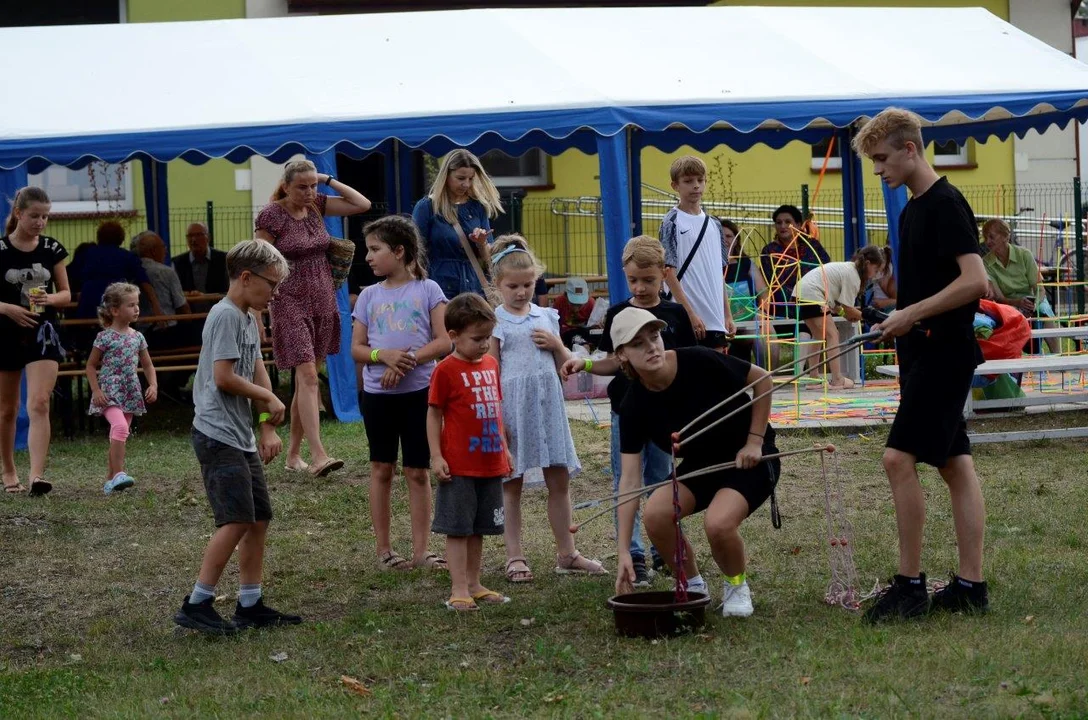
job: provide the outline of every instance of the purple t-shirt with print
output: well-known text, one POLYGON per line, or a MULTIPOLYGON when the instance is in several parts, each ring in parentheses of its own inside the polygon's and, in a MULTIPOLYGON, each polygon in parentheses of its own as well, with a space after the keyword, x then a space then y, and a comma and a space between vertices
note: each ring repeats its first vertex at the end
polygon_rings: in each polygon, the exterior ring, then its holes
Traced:
MULTIPOLYGON (((412 281, 391 290, 380 283, 363 288, 354 308, 353 318, 368 328, 368 346, 374 349, 417 350, 433 340, 430 319, 431 310, 447 301, 438 284, 430 279, 412 281)), ((383 364, 369 364, 364 367, 364 390, 369 393, 385 393, 392 394, 418 391, 428 387, 436 363, 432 361, 419 365, 407 374, 396 387, 390 390, 382 389, 380 382, 387 366, 383 364)))

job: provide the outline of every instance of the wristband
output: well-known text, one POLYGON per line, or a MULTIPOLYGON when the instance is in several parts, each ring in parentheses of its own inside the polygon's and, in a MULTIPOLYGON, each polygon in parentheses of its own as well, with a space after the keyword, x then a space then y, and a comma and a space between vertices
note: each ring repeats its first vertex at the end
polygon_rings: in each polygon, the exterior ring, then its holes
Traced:
POLYGON ((373 349, 370 355, 371 364, 375 364, 379 362, 379 349, 373 349))
POLYGON ((271 414, 267 412, 259 413, 258 420, 258 424, 270 423, 271 414))
POLYGON ((584 371, 589 372, 592 368, 594 363, 589 357, 584 360, 584 371))
POLYGON ((764 439, 765 436, 753 432, 749 432, 748 434, 754 436, 755 436, 761 439, 764 439))
POLYGON ((335 178, 330 174, 327 175, 327 179, 325 182, 326 186, 331 186, 332 182, 335 178))

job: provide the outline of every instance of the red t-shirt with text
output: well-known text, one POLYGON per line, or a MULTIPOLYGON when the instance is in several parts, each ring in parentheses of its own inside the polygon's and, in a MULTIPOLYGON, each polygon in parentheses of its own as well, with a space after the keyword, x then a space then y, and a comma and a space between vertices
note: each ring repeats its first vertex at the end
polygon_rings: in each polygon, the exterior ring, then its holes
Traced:
POLYGON ((498 362, 489 354, 474 364, 451 355, 440 362, 432 374, 428 403, 442 410, 443 422, 441 437, 441 452, 449 467, 451 475, 474 477, 504 477, 511 471, 507 459, 501 411, 502 401, 498 362))

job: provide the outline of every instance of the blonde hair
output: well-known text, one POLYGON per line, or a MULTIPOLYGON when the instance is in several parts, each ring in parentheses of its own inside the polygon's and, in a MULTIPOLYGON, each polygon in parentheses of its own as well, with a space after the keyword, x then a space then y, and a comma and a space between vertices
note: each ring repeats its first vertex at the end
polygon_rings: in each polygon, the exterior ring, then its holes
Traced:
POLYGON ((271 267, 276 271, 282 282, 289 275, 289 266, 282 253, 271 244, 262 240, 252 239, 240 242, 227 253, 226 262, 229 279, 236 280, 244 271, 255 272, 260 272, 271 267))
POLYGON ((492 274, 497 282, 507 271, 517 271, 532 270, 537 278, 544 273, 545 267, 532 252, 527 241, 523 236, 516 234, 506 234, 497 238, 491 247, 492 267, 492 274), (505 250, 514 249, 495 262, 494 258, 505 250))
POLYGON ((125 282, 116 282, 109 285, 105 290, 97 310, 98 319, 103 328, 109 328, 113 321, 113 313, 124 301, 125 297, 135 294, 139 297, 139 288, 135 285, 125 282))
POLYGON ((316 166, 309 160, 302 159, 289 162, 285 165, 282 177, 271 198, 272 203, 286 198, 286 188, 293 180, 298 175, 307 172, 317 172, 316 166))
POLYGON ((1002 234, 1008 239, 1011 239, 1011 228, 1006 222, 1000 219, 994 218, 983 223, 981 231, 983 238, 992 230, 996 230, 1002 234))
POLYGON ((456 170, 467 168, 475 170, 469 196, 482 204, 485 209, 488 218, 493 218, 504 212, 498 190, 484 169, 479 159, 472 153, 464 149, 456 149, 446 156, 436 176, 429 193, 432 203, 434 214, 440 215, 451 224, 458 222, 457 211, 454 203, 450 200, 447 185, 449 175, 456 170))
POLYGON ((52 204, 47 193, 43 189, 32 186, 28 186, 22 188, 17 191, 14 198, 11 203, 11 210, 6 221, 4 235, 10 235, 16 229, 18 224, 17 211, 21 212, 27 209, 32 203, 36 202, 46 204, 52 204))
POLYGON ((670 171, 670 178, 672 182, 676 183, 683 177, 688 176, 692 176, 704 178, 707 176, 707 168, 705 162, 701 159, 695 156, 688 155, 678 158, 671 164, 670 171))
POLYGON ((863 126, 857 133, 852 141, 854 150, 868 157, 872 156, 876 148, 882 141, 886 141, 896 150, 904 148, 907 142, 912 142, 921 155, 924 148, 921 131, 922 121, 917 114, 901 108, 890 107, 879 113, 863 126))
POLYGON ((364 238, 372 235, 391 249, 404 248, 403 262, 410 276, 418 280, 427 280, 425 248, 418 228, 409 216, 399 215, 388 215, 368 223, 363 230, 364 238))
POLYGON ((640 270, 652 267, 657 267, 664 270, 666 263, 664 248, 658 239, 645 235, 641 235, 630 239, 626 244, 621 254, 621 266, 625 266, 632 261, 640 270))

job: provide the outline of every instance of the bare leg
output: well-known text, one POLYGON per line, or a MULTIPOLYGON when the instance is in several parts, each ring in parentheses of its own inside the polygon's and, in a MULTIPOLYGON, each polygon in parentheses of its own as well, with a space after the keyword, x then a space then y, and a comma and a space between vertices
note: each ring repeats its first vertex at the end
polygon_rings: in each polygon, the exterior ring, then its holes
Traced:
MULTIPOLYGON (((470 561, 469 544, 470 538, 466 536, 456 537, 447 535, 446 546, 446 555, 451 581, 451 598, 470 598, 469 585, 470 561)), ((477 579, 479 571, 477 566, 477 579)))
POLYGON ((369 498, 372 521, 376 539, 377 553, 379 560, 391 552, 390 526, 391 522, 391 485, 395 469, 393 464, 387 463, 371 462, 371 479, 369 491, 369 498))
MULTIPOLYGON (((404 474, 408 489, 412 532, 413 562, 417 563, 421 562, 428 551, 432 498, 432 491, 428 470, 419 468, 404 468, 404 474)), ((388 536, 388 520, 387 522, 387 538, 388 536)))
POLYGON ((108 469, 107 480, 112 479, 118 473, 123 471, 126 447, 126 441, 111 440, 108 456, 108 469))
MULTIPOLYGON (((818 339, 824 342, 822 346, 817 346, 815 351, 806 355, 802 366, 808 368, 808 376, 815 378, 820 378, 822 374, 818 366, 824 348, 827 344, 824 335, 824 330, 823 323, 821 318, 809 318, 803 321, 805 325, 809 330, 813 339, 818 339)), ((802 346, 798 346, 798 352, 802 352, 802 346)))
POLYGON ((748 503, 742 495, 733 489, 725 488, 718 492, 704 514, 704 526, 715 561, 724 574, 731 577, 745 572, 746 564, 745 544, 739 533, 739 526, 749 513, 748 503))
POLYGON ((569 556, 575 552, 575 545, 573 536, 570 532, 570 527, 572 523, 572 510, 569 491, 569 473, 566 467, 550 467, 542 469, 548 493, 547 512, 549 521, 556 543, 557 551, 560 555, 569 556))
POLYGON ((27 409, 30 421, 29 434, 30 468, 30 479, 44 477, 51 437, 51 430, 49 414, 50 400, 55 385, 59 367, 57 361, 43 360, 28 364, 25 368, 28 388, 27 409))
POLYGON ((295 397, 298 402, 298 415, 302 428, 303 433, 309 445, 312 463, 318 466, 329 458, 322 444, 320 436, 319 411, 319 386, 316 363, 305 363, 296 367, 296 388, 295 397))
POLYGON ((887 447, 883 456, 883 465, 891 487, 895 509, 899 538, 899 574, 908 577, 917 577, 921 571, 921 553, 926 510, 924 498, 919 481, 916 466, 917 459, 913 455, 887 447))
POLYGON ((523 483, 522 477, 503 482, 504 528, 504 537, 506 557, 508 562, 513 558, 524 557, 521 541, 521 495, 523 483))
POLYGON ((959 574, 963 579, 974 582, 983 581, 982 568, 983 544, 985 525, 985 508, 980 486, 975 471, 972 457, 968 455, 961 455, 949 459, 944 467, 940 469, 940 473, 949 489, 957 541, 959 560, 959 574))
POLYGON ((203 558, 198 579, 203 584, 214 587, 218 582, 225 567, 239 542, 254 524, 248 523, 229 523, 217 529, 208 543, 203 558))
POLYGON ((290 412, 289 445, 287 454, 285 460, 287 465, 294 467, 300 467, 302 462, 301 453, 301 447, 304 436, 301 421, 299 417, 297 382, 296 384, 296 391, 292 398, 290 405, 290 412))
POLYGON ((269 525, 268 521, 260 521, 252 524, 238 544, 239 577, 241 585, 249 585, 260 584, 262 580, 264 551, 265 551, 267 531, 269 525))
MULTIPOLYGON (((643 522, 650 540, 658 550, 661 556, 675 573, 676 532, 673 517, 672 488, 667 486, 654 491, 646 504, 643 516, 643 522)), ((683 485, 679 486, 679 499, 681 510, 681 518, 690 515, 695 503, 694 495, 683 485)), ((685 555, 684 570, 687 577, 692 578, 699 574, 694 551, 685 537, 685 555)))
POLYGON ((12 486, 18 484, 18 476, 14 456, 14 450, 18 409, 20 404, 20 395, 21 371, 0 372, 0 464, 2 468, 3 484, 12 486))
POLYGON ((481 582, 481 574, 483 539, 482 535, 474 535, 467 538, 467 584, 469 592, 473 595, 477 595, 483 592, 487 592, 488 588, 484 587, 481 582))

